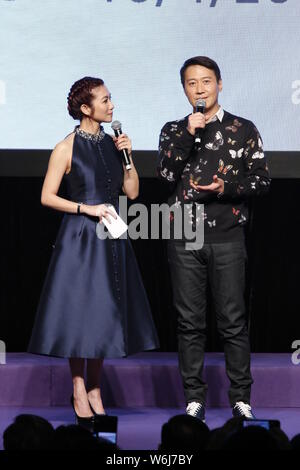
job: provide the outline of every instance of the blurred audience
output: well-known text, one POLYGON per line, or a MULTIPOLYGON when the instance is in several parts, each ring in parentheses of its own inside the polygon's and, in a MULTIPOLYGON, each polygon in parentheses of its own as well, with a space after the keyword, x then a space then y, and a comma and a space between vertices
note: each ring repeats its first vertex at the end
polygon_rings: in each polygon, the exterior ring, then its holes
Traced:
POLYGON ((210 431, 206 424, 194 417, 187 415, 178 415, 173 417, 166 423, 162 426, 161 437, 161 443, 158 449, 162 452, 188 452, 192 453, 198 451, 204 450, 206 447, 208 442, 210 431))
POLYGON ((14 423, 9 426, 4 432, 3 437, 3 444, 4 450, 11 451, 21 450, 54 451, 64 450, 71 451, 84 451, 89 450, 107 452, 119 450, 117 446, 102 438, 95 437, 87 430, 77 425, 61 426, 54 430, 51 424, 45 419, 41 417, 33 415, 24 415, 16 416, 14 423))
POLYGON ((118 449, 116 445, 104 439, 97 437, 97 438, 92 435, 90 431, 80 426, 76 425, 70 425, 66 426, 61 426, 56 429, 54 433, 53 446, 53 450, 67 450, 71 451, 82 450, 105 451, 112 452, 118 449))
POLYGON ((297 435, 292 438, 292 439, 290 443, 291 445, 291 449, 294 451, 300 451, 300 434, 297 435))
MULTIPOLYGON (((269 430, 253 424, 244 428, 243 418, 233 418, 229 420, 221 427, 210 431, 206 424, 194 417, 187 415, 176 415, 163 425, 161 431, 161 443, 158 450, 164 453, 197 453, 203 451, 214 451, 218 450, 235 451, 266 451, 287 450, 300 451, 300 434, 296 435, 290 442, 287 436, 278 426, 269 430)), ((39 416, 23 414, 16 417, 13 423, 4 431, 3 438, 4 449, 9 451, 22 450, 83 451, 90 450, 108 453, 119 451, 118 446, 104 439, 92 436, 91 432, 77 425, 60 426, 55 430, 47 420, 39 416)))
POLYGON ((23 414, 16 417, 14 423, 9 426, 4 432, 3 437, 3 445, 5 450, 13 451, 18 450, 48 450, 52 448, 52 443, 54 434, 54 430, 51 424, 45 419, 38 416, 26 414, 23 414))

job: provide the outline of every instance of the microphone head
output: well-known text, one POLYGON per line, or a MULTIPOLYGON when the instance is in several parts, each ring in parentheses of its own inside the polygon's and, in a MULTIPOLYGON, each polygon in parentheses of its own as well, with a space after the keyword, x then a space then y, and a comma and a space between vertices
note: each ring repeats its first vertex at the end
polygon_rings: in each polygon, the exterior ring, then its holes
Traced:
POLYGON ((203 108, 203 110, 205 110, 206 104, 205 100, 201 99, 198 99, 196 102, 196 108, 203 108))
POLYGON ((120 121, 116 120, 112 122, 111 127, 114 130, 121 130, 121 126, 122 126, 120 121))
POLYGON ((196 101, 196 108, 203 108, 205 109, 206 104, 205 100, 200 99, 196 101))

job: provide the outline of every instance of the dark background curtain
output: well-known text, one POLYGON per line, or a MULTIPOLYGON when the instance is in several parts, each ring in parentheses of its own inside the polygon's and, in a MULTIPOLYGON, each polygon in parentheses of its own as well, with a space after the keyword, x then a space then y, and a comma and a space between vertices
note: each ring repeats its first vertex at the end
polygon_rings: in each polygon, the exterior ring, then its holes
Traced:
MULTIPOLYGON (((291 344, 296 339, 300 339, 300 322, 299 279, 300 263, 298 226, 300 226, 300 213, 298 206, 300 189, 299 180, 293 179, 273 179, 268 196, 251 201, 251 219, 247 233, 248 260, 246 296, 251 340, 252 352, 291 352, 291 344)), ((6 342, 8 352, 25 351, 30 337, 40 293, 46 273, 62 214, 41 206, 40 199, 43 177, 9 177, 1 176, 0 181, 1 211, 0 304, 0 339, 6 342)), ((162 351, 176 351, 176 320, 172 305, 172 290, 167 262, 165 240, 132 240, 158 331, 162 351)), ((141 178, 141 189, 139 198, 136 202, 141 202, 148 206, 152 203, 162 203, 165 198, 164 191, 159 181, 154 178, 141 178)), ((222 346, 217 335, 213 309, 209 306, 207 316, 207 351, 222 351, 222 346)))

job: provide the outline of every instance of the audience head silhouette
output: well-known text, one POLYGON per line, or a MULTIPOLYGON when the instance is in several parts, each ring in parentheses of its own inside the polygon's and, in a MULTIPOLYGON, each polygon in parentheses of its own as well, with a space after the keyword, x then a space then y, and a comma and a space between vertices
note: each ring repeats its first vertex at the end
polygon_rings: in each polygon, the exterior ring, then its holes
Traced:
POLYGON ((54 430, 51 424, 45 419, 38 416, 27 414, 23 414, 16 417, 14 423, 9 426, 5 431, 3 435, 3 444, 5 450, 49 450, 52 446, 52 441, 54 434, 54 430))
POLYGON ((171 418, 168 422, 163 425, 161 435, 161 440, 160 451, 188 451, 193 452, 203 450, 207 445, 209 434, 209 429, 205 423, 198 419, 188 415, 178 415, 171 418))

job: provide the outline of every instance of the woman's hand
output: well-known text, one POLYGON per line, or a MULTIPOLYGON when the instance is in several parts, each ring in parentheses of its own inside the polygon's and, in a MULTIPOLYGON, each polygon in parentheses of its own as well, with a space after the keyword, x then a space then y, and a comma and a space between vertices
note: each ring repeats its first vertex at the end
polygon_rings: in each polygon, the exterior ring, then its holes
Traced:
POLYGON ((99 217, 99 222, 102 223, 102 218, 104 217, 110 224, 111 222, 110 216, 111 216, 116 219, 117 217, 113 210, 108 206, 105 204, 101 204, 99 205, 93 205, 95 206, 87 205, 83 205, 81 212, 91 216, 98 217, 99 217))
POLYGON ((131 165, 131 169, 127 171, 122 158, 122 162, 124 173, 123 184, 122 188, 124 193, 131 199, 135 199, 139 193, 139 180, 138 175, 132 160, 132 144, 130 138, 126 134, 121 134, 117 139, 114 135, 112 137, 117 149, 120 151, 126 149, 128 152, 131 165))
POLYGON ((120 151, 127 149, 129 156, 131 155, 132 151, 132 145, 131 141, 127 135, 126 134, 122 134, 117 138, 114 136, 112 136, 113 139, 115 143, 117 149, 120 151))

